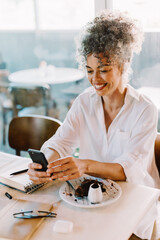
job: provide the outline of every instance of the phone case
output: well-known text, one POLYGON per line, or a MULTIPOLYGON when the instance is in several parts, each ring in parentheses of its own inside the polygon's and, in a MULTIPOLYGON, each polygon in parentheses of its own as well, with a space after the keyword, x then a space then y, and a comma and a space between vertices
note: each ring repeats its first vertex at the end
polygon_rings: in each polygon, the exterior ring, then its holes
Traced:
POLYGON ((28 152, 33 162, 37 163, 42 165, 42 169, 36 169, 39 171, 46 171, 47 169, 48 162, 47 161, 44 154, 38 150, 30 149, 28 149, 28 152))

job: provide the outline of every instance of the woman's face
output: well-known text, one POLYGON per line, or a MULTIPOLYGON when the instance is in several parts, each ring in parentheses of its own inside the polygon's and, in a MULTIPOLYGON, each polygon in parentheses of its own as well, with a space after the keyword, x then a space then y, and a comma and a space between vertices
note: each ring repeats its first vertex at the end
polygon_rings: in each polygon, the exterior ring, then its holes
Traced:
POLYGON ((123 88, 122 76, 122 72, 121 68, 117 65, 114 64, 114 65, 107 63, 107 61, 103 54, 98 54, 97 58, 94 54, 90 54, 87 58, 87 63, 86 67, 88 75, 88 79, 91 84, 95 89, 98 95, 101 96, 105 96, 114 94, 117 91, 121 92, 122 86, 123 88))

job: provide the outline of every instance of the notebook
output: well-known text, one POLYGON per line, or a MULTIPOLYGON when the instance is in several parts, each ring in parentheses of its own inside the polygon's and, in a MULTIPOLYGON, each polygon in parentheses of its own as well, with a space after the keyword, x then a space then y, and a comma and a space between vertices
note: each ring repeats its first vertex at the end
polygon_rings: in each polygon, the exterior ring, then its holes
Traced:
POLYGON ((2 166, 1 165, 0 172, 0 183, 1 183, 8 186, 22 191, 28 193, 30 193, 36 190, 44 185, 45 184, 35 184, 30 180, 28 174, 26 173, 27 172, 16 175, 9 175, 12 173, 24 169, 28 168, 28 164, 33 161, 29 158, 19 157, 14 156, 12 161, 8 162, 2 166))

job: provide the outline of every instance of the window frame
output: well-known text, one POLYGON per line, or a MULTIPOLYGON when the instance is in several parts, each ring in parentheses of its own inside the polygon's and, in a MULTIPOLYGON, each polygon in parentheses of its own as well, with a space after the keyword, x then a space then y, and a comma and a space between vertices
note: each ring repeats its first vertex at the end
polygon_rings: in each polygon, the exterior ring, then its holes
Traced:
POLYGON ((107 9, 112 10, 113 8, 113 0, 94 0, 95 4, 95 16, 97 14, 101 11, 105 9, 107 9))

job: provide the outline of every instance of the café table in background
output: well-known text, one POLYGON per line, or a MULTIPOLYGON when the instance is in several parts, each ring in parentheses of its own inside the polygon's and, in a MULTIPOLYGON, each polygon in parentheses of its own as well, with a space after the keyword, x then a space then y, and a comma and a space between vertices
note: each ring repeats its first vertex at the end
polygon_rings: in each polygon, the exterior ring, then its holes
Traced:
POLYGON ((71 101, 72 95, 66 95, 63 91, 68 89, 68 88, 72 86, 73 88, 73 92, 74 92, 78 85, 83 82, 84 76, 85 78, 85 73, 82 71, 78 69, 74 68, 70 68, 56 67, 52 65, 48 65, 48 66, 30 69, 18 71, 10 74, 8 78, 11 83, 24 84, 33 85, 48 84, 50 87, 50 94, 51 98, 50 105, 50 112, 49 116, 52 116, 58 118, 63 121, 65 117, 68 110, 68 103, 71 101))
POLYGON ((49 66, 45 68, 38 68, 23 70, 12 73, 9 76, 9 80, 12 82, 23 83, 21 82, 25 83, 30 84, 28 83, 35 84, 42 84, 46 83, 51 85, 58 84, 62 84, 72 82, 76 82, 84 78, 84 72, 78 69, 74 68, 62 68, 51 66, 53 65, 49 66))

